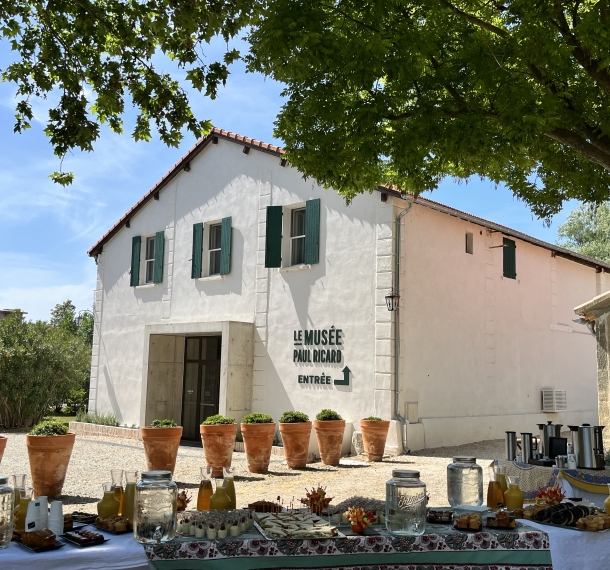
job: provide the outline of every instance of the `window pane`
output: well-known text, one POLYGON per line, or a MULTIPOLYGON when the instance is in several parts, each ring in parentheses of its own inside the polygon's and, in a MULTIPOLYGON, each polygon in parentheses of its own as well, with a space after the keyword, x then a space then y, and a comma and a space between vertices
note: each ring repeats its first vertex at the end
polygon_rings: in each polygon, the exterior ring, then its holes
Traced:
POLYGON ((155 238, 153 237, 148 237, 146 243, 146 260, 154 259, 155 242, 155 238))
POLYGON ((220 353, 221 337, 203 337, 202 341, 203 343, 202 355, 202 359, 211 360, 220 360, 220 353))
POLYGON ((186 360, 197 360, 199 357, 199 347, 200 339, 196 338, 189 338, 186 342, 186 360))
POLYGON ((299 237, 297 238, 292 238, 291 253, 291 264, 293 265, 304 264, 305 241, 305 237, 299 237))
POLYGON ((214 275, 220 273, 220 249, 214 251, 210 251, 209 275, 214 275))
POLYGON ((210 234, 209 249, 212 250, 221 248, 221 225, 216 225, 210 226, 210 234))
POLYGON ((291 236, 291 237, 300 236, 305 236, 305 209, 292 210, 291 236))
POLYGON ((152 283, 154 279, 154 258, 151 260, 147 260, 146 263, 146 283, 152 283))

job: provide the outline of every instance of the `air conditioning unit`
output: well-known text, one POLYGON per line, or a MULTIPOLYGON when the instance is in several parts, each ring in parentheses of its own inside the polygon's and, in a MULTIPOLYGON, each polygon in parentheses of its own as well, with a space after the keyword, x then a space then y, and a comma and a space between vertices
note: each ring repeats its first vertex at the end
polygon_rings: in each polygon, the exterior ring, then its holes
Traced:
POLYGON ((564 390, 541 390, 541 395, 542 411, 547 413, 567 411, 567 392, 564 390))

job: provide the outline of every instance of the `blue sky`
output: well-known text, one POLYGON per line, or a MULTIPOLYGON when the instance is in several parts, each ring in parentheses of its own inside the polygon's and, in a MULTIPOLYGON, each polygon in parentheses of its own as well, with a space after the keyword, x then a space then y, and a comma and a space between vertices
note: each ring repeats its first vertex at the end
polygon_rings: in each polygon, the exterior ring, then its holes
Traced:
MULTIPOLYGON (((75 172, 76 180, 70 187, 64 188, 51 182, 47 175, 59 169, 59 163, 43 133, 47 106, 43 101, 35 103, 35 119, 30 130, 21 135, 13 134, 15 85, 0 82, 0 249, 0 308, 22 308, 30 319, 48 319, 55 304, 71 299, 78 310, 91 308, 97 266, 86 252, 120 217, 150 189, 196 141, 188 134, 179 149, 167 148, 161 142, 134 143, 129 134, 136 113, 128 113, 125 126, 126 134, 119 136, 104 130, 92 153, 76 153, 65 160, 63 169, 75 172)), ((243 66, 235 65, 227 83, 215 101, 193 94, 193 108, 199 118, 212 120, 215 126, 257 139, 281 145, 281 141, 273 138, 273 121, 281 105, 281 85, 256 74, 246 74, 243 66)), ((506 188, 495 189, 490 182, 474 180, 459 185, 448 179, 429 198, 510 227, 547 241, 555 242, 557 228, 577 204, 572 203, 553 219, 551 227, 547 228, 506 188)), ((4 67, 11 57, 5 42, 0 42, 0 68, 4 67)), ((219 55, 224 47, 220 43, 209 50, 209 56, 219 55)))

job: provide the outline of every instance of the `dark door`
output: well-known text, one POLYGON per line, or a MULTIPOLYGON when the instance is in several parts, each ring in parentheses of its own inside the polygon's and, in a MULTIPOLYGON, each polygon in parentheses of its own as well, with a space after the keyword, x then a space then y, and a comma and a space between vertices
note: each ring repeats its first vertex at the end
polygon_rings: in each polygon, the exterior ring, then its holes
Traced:
POLYGON ((214 337, 194 337, 186 338, 185 347, 183 398, 182 409, 183 440, 200 441, 199 425, 209 416, 218 414, 219 408, 221 336, 214 337))

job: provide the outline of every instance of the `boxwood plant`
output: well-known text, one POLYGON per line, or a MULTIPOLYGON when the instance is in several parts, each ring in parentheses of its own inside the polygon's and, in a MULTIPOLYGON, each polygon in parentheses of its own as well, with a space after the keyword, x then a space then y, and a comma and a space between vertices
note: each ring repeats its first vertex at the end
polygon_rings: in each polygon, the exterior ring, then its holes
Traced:
POLYGON ((177 425, 175 421, 170 419, 163 419, 161 420, 157 419, 152 422, 151 426, 154 428, 164 428, 177 427, 177 425))
POLYGON ((235 419, 230 417, 223 416, 223 415, 218 414, 216 415, 210 416, 205 420, 203 421, 201 425, 218 425, 235 424, 235 419))
POLYGON ((369 416, 369 417, 362 419, 365 421, 384 421, 380 418, 375 416, 369 416))
POLYGON ((322 409, 316 416, 316 420, 320 421, 342 420, 343 419, 338 413, 333 410, 329 409, 322 409))
POLYGON ((29 433, 30 435, 41 436, 49 436, 64 435, 68 433, 68 426, 64 423, 54 420, 47 420, 35 425, 29 433))
POLYGON ((273 419, 271 415, 263 413, 252 413, 245 416, 240 421, 245 424, 256 424, 273 423, 273 419))
POLYGON ((285 411, 279 420, 280 423, 305 423, 309 421, 309 417, 304 413, 297 411, 285 411))

